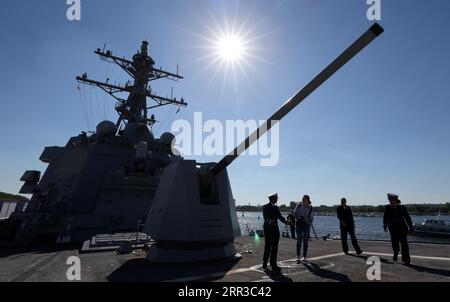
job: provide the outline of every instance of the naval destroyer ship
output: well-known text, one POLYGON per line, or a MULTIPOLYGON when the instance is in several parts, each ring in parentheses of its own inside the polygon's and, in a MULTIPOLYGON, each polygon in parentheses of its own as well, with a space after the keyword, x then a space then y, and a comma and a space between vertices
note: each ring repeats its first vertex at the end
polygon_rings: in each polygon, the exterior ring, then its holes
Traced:
POLYGON ((20 180, 24 182, 20 194, 32 194, 31 199, 25 211, 16 212, 0 226, 0 243, 8 245, 20 245, 66 243, 80 243, 98 234, 136 231, 137 226, 144 224, 161 177, 162 169, 181 158, 174 150, 174 135, 165 132, 160 138, 155 138, 152 132, 152 127, 156 122, 154 114, 149 116, 149 110, 168 105, 184 107, 188 104, 182 99, 162 97, 153 93, 150 85, 152 81, 163 79, 177 80, 184 78, 177 73, 172 73, 154 67, 156 62, 149 56, 148 41, 143 41, 140 49, 130 60, 116 56, 110 50, 98 49, 94 52, 102 59, 117 65, 133 79, 123 85, 112 84, 108 81, 102 82, 90 79, 86 73, 76 78, 79 83, 98 87, 112 97, 116 102, 115 108, 118 114, 117 122, 102 121, 97 125, 95 133, 89 134, 85 132, 70 138, 64 147, 53 146, 45 148, 39 159, 49 165, 42 177, 40 171, 26 171, 20 180), (126 99, 120 97, 128 95, 126 99))

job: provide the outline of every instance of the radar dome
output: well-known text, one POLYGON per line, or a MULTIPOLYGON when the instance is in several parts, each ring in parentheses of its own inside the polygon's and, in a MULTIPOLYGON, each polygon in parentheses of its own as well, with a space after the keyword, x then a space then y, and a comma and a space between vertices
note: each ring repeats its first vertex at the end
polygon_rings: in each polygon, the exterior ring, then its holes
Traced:
POLYGON ((171 145, 172 143, 175 139, 175 137, 172 133, 167 132, 163 134, 162 134, 160 138, 160 142, 164 145, 171 145))
POLYGON ((127 138, 129 142, 136 145, 141 142, 145 142, 149 145, 152 145, 154 142, 154 137, 147 125, 139 123, 131 122, 127 124, 123 133, 123 136, 127 138))
POLYGON ((114 123, 110 121, 101 121, 97 126, 96 131, 99 136, 115 136, 116 132, 116 127, 114 123))

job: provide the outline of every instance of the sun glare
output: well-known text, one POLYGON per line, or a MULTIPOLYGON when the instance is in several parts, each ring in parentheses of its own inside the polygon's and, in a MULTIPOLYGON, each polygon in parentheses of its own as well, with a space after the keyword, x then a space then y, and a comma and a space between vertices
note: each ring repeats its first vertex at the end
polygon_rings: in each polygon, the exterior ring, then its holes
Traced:
POLYGON ((242 59, 244 55, 245 51, 244 43, 242 41, 238 36, 232 35, 227 35, 229 36, 221 37, 217 42, 216 49, 218 54, 220 58, 228 62, 236 62, 242 59))
POLYGON ((237 83, 238 78, 242 76, 251 81, 249 74, 255 72, 256 68, 255 63, 257 61, 268 63, 259 56, 263 48, 257 44, 267 34, 267 30, 261 36, 258 29, 259 23, 251 26, 251 15, 238 17, 237 15, 220 20, 216 18, 215 14, 211 13, 210 18, 207 22, 202 21, 202 33, 189 32, 201 42, 195 42, 193 46, 201 51, 195 60, 199 61, 203 67, 198 73, 206 72, 210 73, 209 78, 213 81, 218 76, 223 77, 223 86, 231 77, 237 83))

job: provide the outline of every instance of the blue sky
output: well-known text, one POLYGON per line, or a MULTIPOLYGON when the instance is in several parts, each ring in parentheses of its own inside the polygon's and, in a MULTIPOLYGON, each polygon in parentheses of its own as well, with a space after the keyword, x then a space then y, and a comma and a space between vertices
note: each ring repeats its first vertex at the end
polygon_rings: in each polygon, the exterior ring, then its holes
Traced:
MULTIPOLYGON (((289 97, 306 84, 333 59, 372 24, 366 17, 366 0, 335 1, 331 0, 272 0, 224 1, 220 0, 126 1, 110 0, 82 1, 82 21, 67 22, 65 0, 45 1, 10 1, 2 3, 0 13, 0 37, 2 61, 0 72, 0 96, 2 107, 0 111, 0 190, 17 193, 21 185, 19 178, 25 170, 34 169, 44 171, 46 166, 37 160, 45 146, 64 145, 69 137, 89 129, 105 117, 115 120, 114 103, 95 90, 86 90, 93 99, 92 122, 84 117, 74 77, 86 71, 93 78, 104 79, 108 76, 119 82, 127 80, 122 71, 99 60, 92 51, 106 43, 117 54, 129 57, 135 53, 143 39, 150 40, 150 51, 158 65, 174 71, 178 65, 186 80, 176 83, 162 83, 155 86, 156 91, 165 96, 173 85, 175 95, 184 96, 191 106, 176 116, 173 108, 156 114, 160 118, 180 118, 192 120, 194 111, 201 111, 205 119, 257 119, 265 119, 289 97), (248 68, 225 76, 224 71, 208 65, 206 42, 198 36, 211 37, 208 27, 216 29, 215 20, 220 28, 234 21, 254 38, 251 43, 255 58, 248 58, 248 68)), ((281 123, 280 164, 274 167, 260 167, 258 157, 239 158, 228 170, 237 204, 264 203, 268 193, 279 192, 281 204, 300 199, 303 194, 310 194, 314 204, 336 204, 343 195, 353 204, 378 204, 384 202, 386 192, 397 192, 404 202, 450 202, 450 118, 450 2, 444 0, 424 1, 383 1, 381 24, 387 31, 313 94, 281 123)), ((169 126, 163 123, 155 128, 158 135, 169 126)), ((195 157, 200 161, 214 161, 221 158, 195 157)))

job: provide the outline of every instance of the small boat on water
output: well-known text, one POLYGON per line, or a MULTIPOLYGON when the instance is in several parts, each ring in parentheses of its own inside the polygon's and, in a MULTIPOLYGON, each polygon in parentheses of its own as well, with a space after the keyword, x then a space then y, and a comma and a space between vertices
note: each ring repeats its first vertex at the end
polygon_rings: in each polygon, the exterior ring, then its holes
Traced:
POLYGON ((431 236, 440 237, 446 236, 450 237, 450 224, 447 222, 441 219, 440 215, 435 219, 425 219, 422 223, 414 225, 415 231, 415 235, 431 236))

